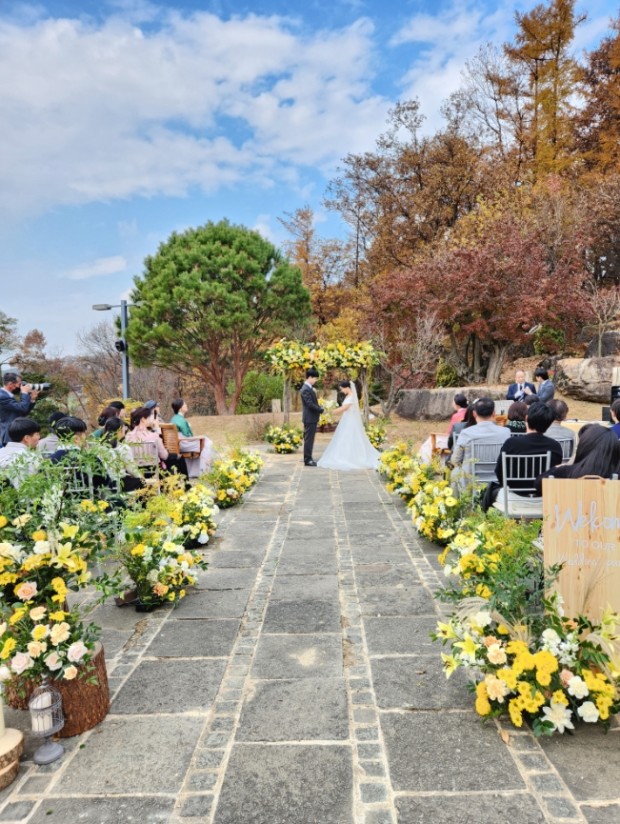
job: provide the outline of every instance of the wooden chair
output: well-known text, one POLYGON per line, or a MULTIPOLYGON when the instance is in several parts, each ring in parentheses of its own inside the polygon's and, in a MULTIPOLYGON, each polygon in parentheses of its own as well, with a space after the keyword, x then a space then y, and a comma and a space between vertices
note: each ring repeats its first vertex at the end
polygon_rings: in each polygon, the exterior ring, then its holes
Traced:
POLYGON ((496 414, 495 421, 497 425, 501 426, 505 426, 507 422, 508 419, 506 414, 496 414))
POLYGON ((450 454, 451 450, 445 446, 438 443, 438 438, 443 438, 447 444, 447 435, 440 433, 430 433, 431 447, 431 452, 433 456, 446 456, 450 454))
POLYGON ((200 447, 198 451, 181 451, 180 442, 179 431, 175 424, 170 424, 160 423, 163 443, 168 452, 174 453, 186 459, 198 459, 204 446, 204 439, 197 436, 192 436, 192 439, 198 439, 200 447))

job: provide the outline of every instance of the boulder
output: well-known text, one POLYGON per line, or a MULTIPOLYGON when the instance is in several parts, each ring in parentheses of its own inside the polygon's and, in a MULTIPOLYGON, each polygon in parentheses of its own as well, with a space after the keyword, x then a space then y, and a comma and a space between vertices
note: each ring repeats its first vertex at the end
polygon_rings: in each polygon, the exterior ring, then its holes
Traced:
POLYGON ((612 381, 612 370, 620 367, 620 357, 616 356, 597 358, 564 358, 556 362, 555 382, 558 388, 566 395, 583 400, 608 404, 610 400, 612 381))
MULTIPOLYGON (((605 331, 602 337, 602 356, 606 357, 620 354, 620 332, 616 331, 605 331)), ((594 358, 598 357, 598 338, 595 338, 590 341, 585 353, 585 358, 594 358)))
POLYGON ((443 421, 450 418, 454 410, 452 404, 454 396, 459 393, 464 393, 470 402, 480 397, 486 396, 495 399, 505 398, 507 387, 491 387, 478 385, 473 387, 454 387, 431 389, 420 389, 402 390, 396 409, 396 413, 403 418, 419 420, 434 420, 443 421))

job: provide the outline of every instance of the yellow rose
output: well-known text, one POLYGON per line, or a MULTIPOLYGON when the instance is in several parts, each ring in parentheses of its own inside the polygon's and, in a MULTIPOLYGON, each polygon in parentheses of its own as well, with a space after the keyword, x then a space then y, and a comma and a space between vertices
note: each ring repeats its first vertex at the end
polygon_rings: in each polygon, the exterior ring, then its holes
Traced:
POLYGON ((72 665, 64 670, 63 676, 64 680, 74 680, 78 673, 78 668, 72 665))
POLYGON ((33 532, 31 537, 33 541, 37 542, 38 541, 45 541, 47 536, 45 531, 43 530, 38 530, 34 532, 33 532))
POLYGON ((4 516, 0 516, 0 528, 2 528, 7 525, 8 521, 6 517, 4 516))

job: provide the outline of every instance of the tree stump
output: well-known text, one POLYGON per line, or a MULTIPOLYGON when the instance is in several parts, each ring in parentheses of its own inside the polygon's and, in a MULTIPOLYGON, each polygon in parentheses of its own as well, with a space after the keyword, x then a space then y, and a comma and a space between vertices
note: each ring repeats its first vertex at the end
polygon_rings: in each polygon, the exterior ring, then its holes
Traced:
MULTIPOLYGON (((62 680, 49 682, 61 693, 65 725, 57 735, 62 738, 72 737, 88 730, 100 723, 106 717, 110 704, 109 687, 103 646, 97 643, 95 655, 87 664, 80 668, 80 672, 76 678, 70 681, 62 680), (97 683, 88 683, 95 679, 97 683)), ((40 685, 40 681, 25 679, 15 679, 4 684, 5 701, 11 708, 26 710, 33 691, 40 685)))
POLYGON ((19 760, 23 750, 23 735, 20 731, 13 729, 6 729, 4 735, 0 737, 0 791, 8 786, 15 778, 19 770, 19 760))

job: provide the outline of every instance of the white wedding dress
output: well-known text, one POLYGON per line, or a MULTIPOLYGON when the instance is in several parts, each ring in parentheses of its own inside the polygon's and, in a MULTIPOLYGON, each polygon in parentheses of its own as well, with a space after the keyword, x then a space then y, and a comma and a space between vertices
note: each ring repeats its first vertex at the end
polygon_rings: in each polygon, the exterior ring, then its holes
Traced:
POLYGON ((371 444, 366 434, 362 420, 355 385, 351 383, 351 393, 344 399, 343 406, 350 406, 342 415, 332 439, 318 462, 319 467, 338 470, 349 470, 376 469, 380 453, 371 444))

